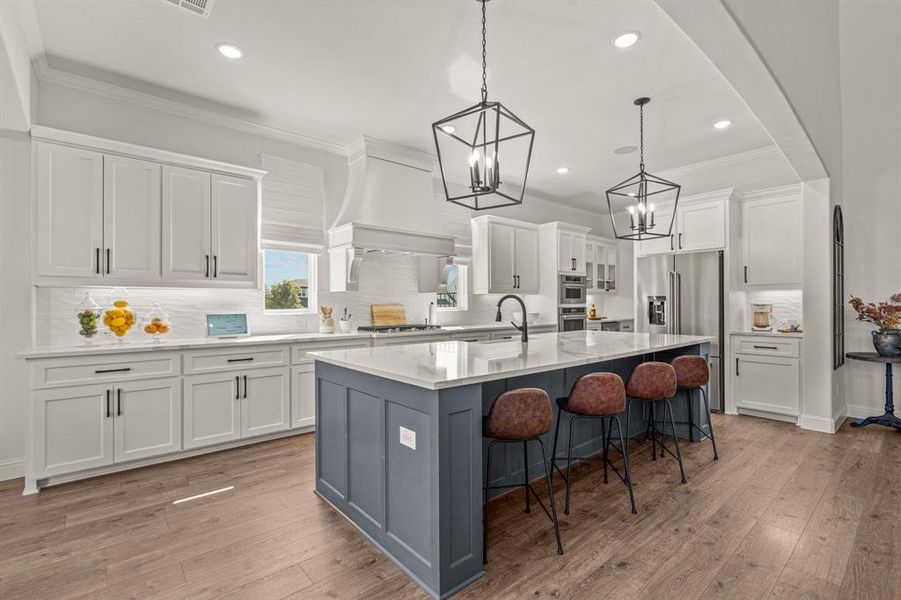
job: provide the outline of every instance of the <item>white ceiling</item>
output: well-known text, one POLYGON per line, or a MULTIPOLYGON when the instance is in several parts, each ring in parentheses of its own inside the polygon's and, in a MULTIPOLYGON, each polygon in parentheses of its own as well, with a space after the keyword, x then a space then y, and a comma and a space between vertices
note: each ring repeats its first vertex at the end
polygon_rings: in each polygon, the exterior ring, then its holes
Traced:
MULTIPOLYGON (((477 101, 480 82, 480 6, 472 0, 292 0, 216 1, 208 21, 159 0, 121 2, 34 0, 49 64, 157 94, 226 109, 252 121, 346 145, 362 134, 433 152, 430 123, 477 101), (213 47, 218 42, 233 42, 243 49, 246 57, 235 62, 222 58, 213 47)), ((771 145, 771 139, 735 92, 690 40, 649 0, 494 0, 488 4, 489 98, 500 100, 537 131, 529 187, 547 195, 586 203, 637 170, 638 154, 615 156, 614 148, 638 143, 637 112, 631 100, 646 94, 654 99, 646 109, 646 160, 649 171, 657 172, 771 145), (634 47, 619 51, 610 41, 623 30, 640 30, 642 37, 634 47), (713 130, 713 121, 732 119, 732 128, 713 130), (569 175, 557 175, 557 166, 569 166, 569 175)))

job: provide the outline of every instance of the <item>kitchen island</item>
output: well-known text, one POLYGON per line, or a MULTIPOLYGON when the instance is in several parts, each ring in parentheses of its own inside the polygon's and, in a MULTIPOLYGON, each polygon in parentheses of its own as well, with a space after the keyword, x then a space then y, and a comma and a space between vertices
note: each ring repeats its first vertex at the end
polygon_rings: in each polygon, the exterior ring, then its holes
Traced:
MULTIPOLYGON (((581 331, 533 335, 527 345, 518 340, 471 342, 452 341, 310 353, 316 361, 316 492, 357 526, 359 530, 435 598, 447 597, 484 575, 482 560, 482 516, 483 456, 482 419, 497 396, 508 388, 537 387, 546 390, 552 399, 566 395, 576 379, 585 373, 603 371, 618 373, 625 381, 636 364, 649 360, 669 361, 682 354, 709 356, 709 337, 680 335, 581 331)), ((520 448, 510 445, 503 456, 493 458, 492 485, 522 482, 524 462, 520 448)), ((600 423, 581 423, 574 433, 573 456, 586 456, 601 450, 600 423)), ((531 475, 543 475, 542 456, 531 447, 528 461, 531 475)), ((688 406, 684 401, 673 403, 676 420, 686 421, 688 406)), ((633 411, 632 432, 643 431, 640 411, 633 411)), ((543 441, 551 449, 552 432, 543 441)), ((696 412, 694 422, 704 422, 696 412)))

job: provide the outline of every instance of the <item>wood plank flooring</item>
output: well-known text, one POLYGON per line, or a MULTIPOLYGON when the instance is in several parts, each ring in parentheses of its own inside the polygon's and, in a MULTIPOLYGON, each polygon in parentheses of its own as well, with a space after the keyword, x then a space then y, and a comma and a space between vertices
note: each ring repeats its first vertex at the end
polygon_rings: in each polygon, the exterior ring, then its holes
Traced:
MULTIPOLYGON (((682 446, 689 483, 679 484, 678 468, 671 459, 651 461, 648 443, 633 444, 633 472, 639 515, 629 513, 626 491, 614 477, 604 486, 597 460, 574 467, 572 515, 560 517, 565 555, 555 554, 552 528, 540 510, 524 515, 520 491, 492 502, 488 576, 455 597, 463 599, 500 598, 598 598, 901 599, 901 434, 881 428, 851 429, 847 424, 835 435, 817 434, 783 423, 752 418, 715 415, 721 460, 712 462, 709 442, 682 446)), ((37 496, 21 497, 21 481, 0 482, 0 599, 283 599, 330 598, 417 599, 426 597, 409 578, 365 541, 349 523, 314 495, 314 439, 310 434, 49 488, 37 496), (232 490, 175 505, 172 501, 229 486, 232 490)), ((557 478, 557 499, 562 502, 562 482, 557 478)))

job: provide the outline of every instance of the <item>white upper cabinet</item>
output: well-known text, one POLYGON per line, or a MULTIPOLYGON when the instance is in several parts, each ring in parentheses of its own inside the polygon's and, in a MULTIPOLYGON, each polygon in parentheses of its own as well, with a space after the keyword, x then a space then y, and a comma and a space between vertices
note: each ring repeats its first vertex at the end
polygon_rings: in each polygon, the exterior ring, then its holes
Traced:
POLYGON ((212 277, 218 281, 245 282, 255 282, 258 267, 259 227, 258 182, 244 178, 215 174, 212 177, 211 243, 213 264, 212 277))
POLYGON ((588 237, 585 245, 586 267, 586 287, 592 293, 615 292, 617 288, 617 247, 614 241, 602 238, 588 237))
POLYGON ((32 132, 35 148, 36 230, 34 260, 34 278, 36 285, 103 285, 118 284, 156 286, 212 285, 218 287, 255 287, 259 272, 260 182, 262 171, 36 126, 32 132))
POLYGON ((794 187, 787 192, 780 189, 780 193, 756 195, 744 201, 742 209, 743 269, 742 277, 745 284, 751 286, 770 286, 799 287, 802 283, 802 238, 800 234, 802 219, 801 193, 794 187))
POLYGON ((571 231, 558 228, 557 235, 557 261, 559 273, 565 274, 586 275, 586 235, 585 231, 571 231))
MULTIPOLYGON (((657 254, 684 253, 724 249, 726 245, 726 197, 701 200, 689 198, 679 202, 670 235, 646 240, 639 242, 637 248, 638 256, 644 256, 657 254)), ((654 219, 662 231, 670 223, 673 213, 671 209, 658 208, 654 219)), ((721 196, 732 190, 716 193, 721 196)), ((706 194, 708 199, 712 194, 706 194)))
POLYGON ((539 293, 539 244, 537 227, 532 224, 494 217, 485 216, 472 219, 473 243, 473 292, 477 294, 494 293, 539 293))
POLYGON ((103 155, 98 152, 38 142, 36 144, 38 177, 36 181, 37 221, 36 275, 50 277, 100 277, 103 265, 103 155))
POLYGON ((211 176, 208 172, 166 165, 162 169, 162 217, 163 227, 162 264, 163 278, 172 281, 204 281, 209 279, 211 274, 211 176))
POLYGON ((725 201, 721 200, 692 204, 681 207, 677 212, 677 229, 676 249, 681 252, 688 252, 708 250, 716 250, 725 248, 726 231, 725 222, 725 201))
POLYGON ((104 277, 125 281, 154 282, 160 279, 161 219, 160 184, 161 168, 158 163, 106 154, 104 158, 103 177, 103 201, 104 277))

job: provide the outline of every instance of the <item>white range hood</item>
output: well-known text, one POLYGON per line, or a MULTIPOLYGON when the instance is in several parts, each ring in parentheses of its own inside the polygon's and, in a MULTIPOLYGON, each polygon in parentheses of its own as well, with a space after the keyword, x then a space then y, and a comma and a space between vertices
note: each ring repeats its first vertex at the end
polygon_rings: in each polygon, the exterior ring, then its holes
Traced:
POLYGON ((358 289, 360 269, 367 254, 374 252, 407 254, 444 260, 455 255, 455 237, 446 234, 445 225, 440 217, 441 201, 436 195, 433 172, 434 158, 425 153, 363 137, 352 146, 348 161, 348 183, 345 198, 328 233, 329 261, 329 291, 349 291, 358 289))

